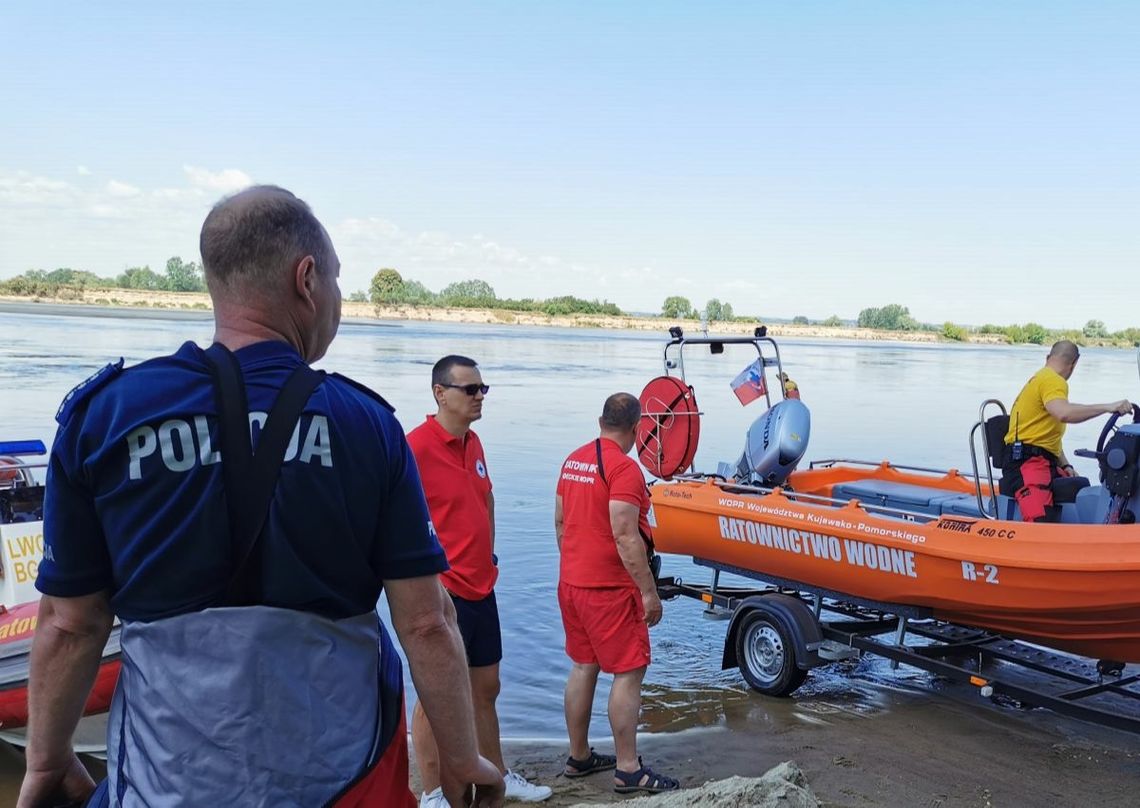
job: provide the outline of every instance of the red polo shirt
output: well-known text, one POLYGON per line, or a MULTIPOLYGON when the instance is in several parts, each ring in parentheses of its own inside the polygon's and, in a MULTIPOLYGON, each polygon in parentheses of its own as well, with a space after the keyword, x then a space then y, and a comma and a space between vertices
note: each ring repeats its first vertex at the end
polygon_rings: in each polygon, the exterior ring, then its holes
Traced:
POLYGON ((620 558, 610 521, 609 502, 615 500, 639 506, 639 525, 646 535, 651 535, 647 516, 650 502, 644 478, 637 463, 622 452, 617 443, 607 438, 601 438, 601 453, 606 482, 602 481, 598 468, 596 443, 592 441, 576 450, 564 461, 557 486, 557 494, 562 498, 563 516, 563 530, 559 581, 579 587, 637 587, 620 558))
POLYGON ((454 595, 469 600, 479 600, 488 596, 494 588, 498 571, 492 560, 491 525, 487 499, 492 488, 481 442, 476 433, 470 429, 462 439, 455 437, 439 424, 434 415, 429 415, 423 423, 408 434, 407 440, 416 460, 432 521, 451 568, 440 575, 445 588, 454 595))

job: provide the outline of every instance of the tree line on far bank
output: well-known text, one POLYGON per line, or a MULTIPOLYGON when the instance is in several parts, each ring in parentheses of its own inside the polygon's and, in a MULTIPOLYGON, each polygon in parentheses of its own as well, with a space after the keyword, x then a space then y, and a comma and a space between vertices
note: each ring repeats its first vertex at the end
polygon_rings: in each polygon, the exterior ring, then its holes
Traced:
POLYGON ((1090 320, 1080 329, 1050 329, 1036 322, 1007 325, 986 324, 975 327, 959 325, 947 320, 941 325, 920 323, 911 316, 908 308, 898 304, 890 304, 880 308, 865 308, 860 312, 857 323, 859 327, 890 331, 933 331, 950 341, 969 341, 972 335, 996 335, 1004 338, 1008 343, 1044 345, 1063 339, 1068 339, 1080 345, 1100 344, 1140 346, 1140 328, 1128 328, 1115 332, 1109 332, 1102 320, 1090 320))
POLYGON ((0 293, 18 296, 37 297, 80 298, 83 290, 89 288, 114 288, 169 292, 205 292, 206 287, 200 266, 194 262, 186 262, 176 256, 167 260, 164 274, 157 273, 148 266, 129 268, 116 277, 103 277, 89 271, 61 268, 50 271, 39 269, 29 270, 14 278, 0 282, 0 293))
MULTIPOLYGON (((434 293, 418 280, 404 278, 396 269, 382 268, 374 274, 368 291, 359 290, 347 296, 350 301, 370 302, 377 306, 400 305, 431 307, 483 308, 547 314, 553 316, 577 314, 627 316, 615 303, 594 299, 588 300, 569 295, 550 298, 499 298, 490 284, 480 279, 459 280, 434 293)), ((1026 324, 966 326, 947 321, 940 325, 918 322, 904 305, 894 304, 862 309, 854 324, 835 315, 819 321, 797 314, 791 324, 841 327, 849 325, 884 331, 931 331, 950 341, 966 342, 976 335, 996 336, 1009 343, 1045 345, 1064 338, 1081 345, 1140 345, 1140 328, 1133 327, 1110 333, 1102 321, 1091 319, 1080 329, 1050 329, 1033 321, 1026 324)), ((50 271, 35 268, 8 280, 0 280, 0 294, 35 298, 82 299, 85 289, 130 289, 160 292, 206 292, 201 266, 176 256, 169 258, 162 273, 155 272, 148 266, 132 267, 115 277, 99 276, 89 271, 61 268, 50 271)), ((762 322, 760 317, 736 315, 732 305, 713 297, 699 310, 684 296, 667 296, 660 315, 663 319, 703 319, 709 322, 762 322)))
POLYGON ((595 299, 587 300, 569 295, 543 299, 535 298, 499 298, 490 284, 484 280, 474 279, 453 282, 437 292, 432 291, 419 281, 405 278, 394 268, 382 268, 374 274, 367 294, 362 291, 352 293, 348 300, 356 302, 370 302, 379 307, 397 305, 433 307, 477 308, 540 313, 553 316, 580 314, 621 316, 625 313, 614 303, 595 299))

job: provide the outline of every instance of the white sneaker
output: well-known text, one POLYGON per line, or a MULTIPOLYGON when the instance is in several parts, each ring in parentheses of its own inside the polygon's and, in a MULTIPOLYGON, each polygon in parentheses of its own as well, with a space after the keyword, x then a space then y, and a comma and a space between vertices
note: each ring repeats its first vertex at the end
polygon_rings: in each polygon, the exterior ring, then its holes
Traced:
POLYGON ((518 774, 508 770, 504 777, 506 788, 506 799, 527 802, 538 802, 548 799, 553 793, 550 787, 531 783, 518 774))
POLYGON ((418 808, 450 808, 448 803, 443 794, 442 787, 438 787, 430 793, 426 792, 422 793, 418 808))

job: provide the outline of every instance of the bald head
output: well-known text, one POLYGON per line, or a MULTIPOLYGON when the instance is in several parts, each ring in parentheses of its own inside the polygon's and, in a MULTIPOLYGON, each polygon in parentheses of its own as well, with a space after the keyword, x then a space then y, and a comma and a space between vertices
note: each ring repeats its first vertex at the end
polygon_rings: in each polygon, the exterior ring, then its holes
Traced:
POLYGON ((1079 350, 1076 344, 1068 340, 1061 340, 1053 344, 1047 357, 1046 366, 1050 368, 1067 380, 1071 377, 1079 356, 1079 350))
POLYGON ((291 283, 292 271, 299 260, 312 255, 319 271, 335 270, 330 264, 331 246, 326 232, 307 204, 285 189, 265 185, 251 187, 223 199, 215 205, 206 218, 200 234, 200 250, 206 279, 212 294, 266 292, 274 293, 285 283, 291 283))
POLYGON ((1060 340, 1053 344, 1048 357, 1050 359, 1059 359, 1071 364, 1079 358, 1079 350, 1077 345, 1071 341, 1067 340, 1060 340))

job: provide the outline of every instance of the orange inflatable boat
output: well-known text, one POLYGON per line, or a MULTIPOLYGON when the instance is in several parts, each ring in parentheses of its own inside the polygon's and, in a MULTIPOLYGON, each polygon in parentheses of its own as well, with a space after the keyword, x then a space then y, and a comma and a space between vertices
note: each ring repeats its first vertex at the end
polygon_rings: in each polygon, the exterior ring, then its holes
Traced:
POLYGON ((693 390, 680 406, 645 395, 638 448, 643 464, 663 480, 650 485, 657 551, 685 555, 713 567, 740 573, 798 591, 884 607, 909 607, 933 618, 1115 663, 1140 662, 1140 525, 1134 523, 1140 499, 1140 425, 1107 425, 1095 450, 1077 453, 1100 460, 1102 484, 1071 477, 1057 486, 1052 523, 1024 522, 993 465, 1004 429, 1004 407, 987 401, 971 436, 974 474, 844 460, 818 461, 798 470, 811 424, 802 401, 772 401, 764 380, 769 366, 782 373, 778 346, 758 328, 755 338, 687 339, 675 328, 665 350, 666 373, 683 379, 685 344, 709 344, 719 354, 727 343, 752 344, 756 350, 751 392, 765 396, 770 407, 750 428, 747 448, 736 466, 722 464, 716 475, 658 463, 670 453, 673 432, 691 440, 690 419, 698 418, 693 390))

